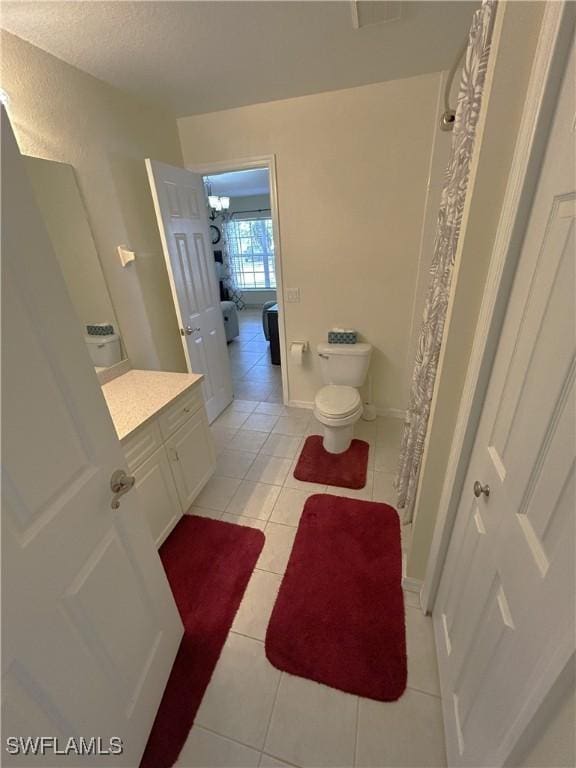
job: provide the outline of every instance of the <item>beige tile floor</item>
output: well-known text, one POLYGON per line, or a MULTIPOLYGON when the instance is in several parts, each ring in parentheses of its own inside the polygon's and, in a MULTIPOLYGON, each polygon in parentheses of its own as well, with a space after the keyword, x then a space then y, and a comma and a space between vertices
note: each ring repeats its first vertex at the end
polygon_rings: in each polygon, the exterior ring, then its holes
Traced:
MULTIPOLYGON (((402 426, 398 420, 380 418, 375 422, 358 422, 355 435, 370 442, 368 486, 360 492, 301 482, 292 477, 295 460, 306 435, 320 432, 311 411, 287 408, 276 402, 278 387, 268 390, 270 379, 260 379, 253 391, 249 371, 268 367, 260 356, 236 382, 242 392, 252 392, 252 397, 238 397, 212 426, 218 452, 217 470, 189 512, 259 528, 265 532, 266 542, 177 766, 183 767, 252 768, 256 766, 297 766, 303 768, 327 768, 424 766, 434 768, 445 765, 442 717, 431 620, 418 609, 415 595, 405 593, 408 660, 408 688, 398 702, 382 703, 347 694, 279 671, 267 661, 264 650, 266 627, 288 560, 304 503, 312 492, 328 492, 394 503, 392 484, 402 426)), ((239 344, 257 344, 259 328, 246 319, 242 326, 256 328, 254 336, 239 344)), ((236 353, 248 366, 246 354, 257 355, 252 346, 236 353)), ((408 544, 409 530, 403 527, 403 550, 408 544)))
MULTIPOLYGON (((281 370, 279 366, 273 366, 270 361, 269 345, 263 334, 261 316, 261 310, 254 310, 246 309, 238 313, 240 333, 238 337, 228 344, 228 348, 235 398, 274 404, 282 403, 281 370)), ((267 415, 266 409, 259 411, 259 416, 267 415)))

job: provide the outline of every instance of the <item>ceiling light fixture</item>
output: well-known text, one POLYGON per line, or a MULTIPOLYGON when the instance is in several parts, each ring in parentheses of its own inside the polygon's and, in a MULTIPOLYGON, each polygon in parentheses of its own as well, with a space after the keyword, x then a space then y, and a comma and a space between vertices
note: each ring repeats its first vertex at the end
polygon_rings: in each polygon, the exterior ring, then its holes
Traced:
POLYGON ((208 198, 209 205, 214 211, 219 212, 228 210, 230 206, 230 198, 226 196, 209 195, 208 198))
POLYGON ((208 205, 211 210, 209 218, 214 221, 217 213, 225 217, 230 207, 230 196, 213 195, 212 190, 212 186, 209 178, 204 178, 204 184, 208 205))

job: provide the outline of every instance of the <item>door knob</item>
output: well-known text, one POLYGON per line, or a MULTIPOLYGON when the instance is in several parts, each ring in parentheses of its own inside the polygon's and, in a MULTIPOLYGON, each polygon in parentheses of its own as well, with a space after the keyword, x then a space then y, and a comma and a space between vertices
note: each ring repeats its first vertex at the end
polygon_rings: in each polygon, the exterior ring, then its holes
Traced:
POLYGON ((199 332, 201 328, 192 328, 191 326, 187 326, 184 328, 180 328, 180 332, 182 336, 187 335, 191 335, 195 332, 199 332))
POLYGON ((473 491, 474 495, 478 498, 482 495, 489 497, 490 493, 490 488, 488 484, 482 485, 479 481, 475 481, 473 487, 473 491))
POLYGON ((129 491, 135 485, 135 477, 127 475, 125 471, 120 469, 114 471, 110 481, 110 487, 114 495, 113 496, 111 504, 111 508, 115 510, 119 508, 120 504, 120 497, 129 491))

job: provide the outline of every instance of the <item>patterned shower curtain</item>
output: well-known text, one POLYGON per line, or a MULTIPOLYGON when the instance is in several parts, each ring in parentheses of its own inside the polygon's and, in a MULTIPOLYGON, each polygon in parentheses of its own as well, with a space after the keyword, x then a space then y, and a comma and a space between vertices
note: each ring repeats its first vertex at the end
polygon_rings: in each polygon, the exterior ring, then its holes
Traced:
POLYGON ((404 524, 411 521, 428 422, 448 304, 452 274, 469 178, 469 173, 489 54, 496 0, 484 0, 480 9, 474 14, 460 83, 450 157, 445 176, 438 217, 431 271, 431 280, 425 305, 411 386, 410 400, 401 445, 399 468, 395 483, 398 496, 398 507, 404 510, 404 524))

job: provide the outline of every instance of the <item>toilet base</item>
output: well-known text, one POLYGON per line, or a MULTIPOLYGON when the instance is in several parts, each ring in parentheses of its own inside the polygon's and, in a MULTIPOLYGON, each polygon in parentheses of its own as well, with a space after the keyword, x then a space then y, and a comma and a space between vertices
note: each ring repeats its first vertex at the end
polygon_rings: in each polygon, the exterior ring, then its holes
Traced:
POLYGON ((354 432, 354 424, 341 427, 334 427, 324 426, 323 435, 323 447, 328 453, 335 454, 339 454, 345 452, 350 446, 354 432))

